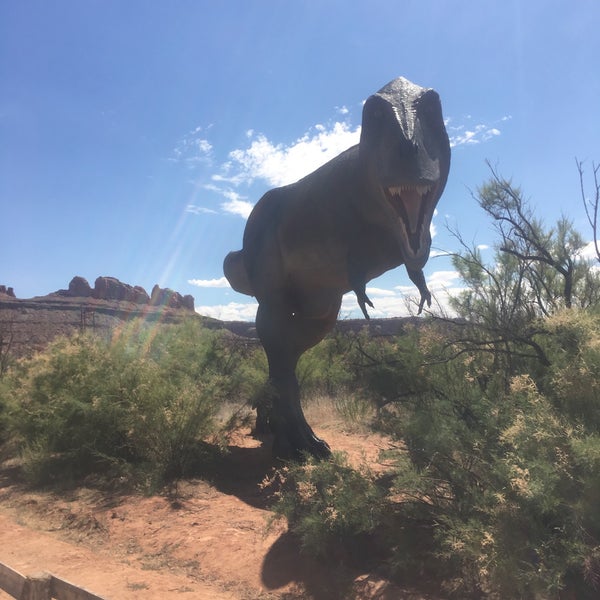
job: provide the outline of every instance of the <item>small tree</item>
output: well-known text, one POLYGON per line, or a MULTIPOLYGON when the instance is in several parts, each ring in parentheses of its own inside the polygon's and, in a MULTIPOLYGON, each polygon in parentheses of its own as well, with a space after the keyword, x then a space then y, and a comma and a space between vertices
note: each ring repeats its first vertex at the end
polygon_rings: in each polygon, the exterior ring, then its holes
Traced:
MULTIPOLYGON (((446 347, 454 353, 486 351, 492 355, 495 369, 506 373, 506 385, 514 375, 531 371, 531 358, 539 365, 548 366, 549 362, 539 336, 544 333, 543 319, 565 308, 595 306, 600 300, 600 274, 580 255, 585 245, 582 237, 566 217, 561 217, 553 227, 548 227, 538 218, 518 187, 503 177, 489 164, 492 178, 476 190, 474 197, 478 203, 493 219, 494 227, 498 235, 493 262, 488 265, 483 259, 480 250, 465 243, 459 232, 452 231, 463 249, 453 256, 453 263, 466 285, 466 289, 451 301, 451 305, 461 319, 458 330, 446 347)), ((589 213, 591 222, 595 222, 593 207, 589 213)))
POLYGON ((500 237, 498 248, 501 252, 514 256, 522 265, 525 285, 521 290, 522 299, 531 303, 546 317, 562 307, 571 308, 574 304, 583 307, 598 300, 598 283, 588 279, 589 266, 579 258, 585 245, 581 235, 575 230, 571 221, 563 215, 552 228, 546 228, 540 219, 535 218, 532 209, 524 198, 520 189, 504 178, 488 163, 492 175, 490 180, 478 189, 476 199, 479 204, 494 220, 494 226, 500 237), (588 288, 591 284, 595 288, 593 294, 588 288))

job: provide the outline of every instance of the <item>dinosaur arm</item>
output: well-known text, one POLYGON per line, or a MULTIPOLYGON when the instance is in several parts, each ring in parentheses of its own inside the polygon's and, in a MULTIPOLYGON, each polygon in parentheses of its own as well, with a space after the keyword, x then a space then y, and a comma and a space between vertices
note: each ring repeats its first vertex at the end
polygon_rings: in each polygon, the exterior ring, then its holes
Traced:
POLYGON ((421 295, 418 312, 417 314, 421 314, 426 302, 428 307, 431 307, 431 293, 427 287, 423 271, 421 269, 417 270, 407 269, 408 275, 411 280, 417 287, 421 295))

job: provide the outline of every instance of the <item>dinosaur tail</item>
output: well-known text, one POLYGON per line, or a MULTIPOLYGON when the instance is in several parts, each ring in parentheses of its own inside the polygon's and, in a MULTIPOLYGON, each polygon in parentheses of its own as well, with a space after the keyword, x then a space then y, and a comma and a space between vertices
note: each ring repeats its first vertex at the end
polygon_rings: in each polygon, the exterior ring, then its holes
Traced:
POLYGON ((235 251, 227 254, 224 260, 223 267, 225 276, 235 291, 252 296, 255 294, 250 283, 243 258, 243 251, 235 251))

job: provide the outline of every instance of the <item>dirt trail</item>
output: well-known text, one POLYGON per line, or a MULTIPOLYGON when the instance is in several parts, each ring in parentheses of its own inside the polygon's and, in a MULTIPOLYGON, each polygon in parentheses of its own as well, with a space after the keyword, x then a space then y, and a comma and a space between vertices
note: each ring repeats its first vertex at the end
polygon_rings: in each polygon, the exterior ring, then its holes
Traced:
MULTIPOLYGON (((0 481, 0 561, 25 574, 45 570, 112 600, 188 598, 198 600, 259 600, 309 598, 320 600, 351 597, 356 592, 360 598, 396 599, 421 597, 390 586, 376 578, 338 568, 327 567, 300 552, 296 541, 288 534, 284 523, 269 524, 268 498, 259 484, 272 469, 271 450, 242 431, 234 440, 219 472, 209 483, 199 480, 180 483, 176 500, 158 496, 111 496, 83 488, 64 495, 25 491, 9 476, 0 481)), ((379 436, 343 432, 328 428, 319 432, 337 449, 347 451, 351 459, 366 460, 374 464, 378 453, 388 442, 379 436)))

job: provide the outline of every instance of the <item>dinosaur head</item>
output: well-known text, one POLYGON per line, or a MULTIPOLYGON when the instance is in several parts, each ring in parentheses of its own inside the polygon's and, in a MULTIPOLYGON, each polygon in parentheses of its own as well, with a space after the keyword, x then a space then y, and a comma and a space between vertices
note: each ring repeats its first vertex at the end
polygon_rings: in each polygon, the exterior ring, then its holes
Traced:
POLYGON ((367 99, 363 109, 361 137, 359 147, 360 156, 378 190, 377 199, 382 217, 393 229, 401 248, 405 264, 412 269, 421 269, 428 259, 431 242, 430 225, 434 210, 446 184, 450 162, 450 146, 443 119, 439 96, 434 90, 420 87, 403 78, 397 78, 367 99))

